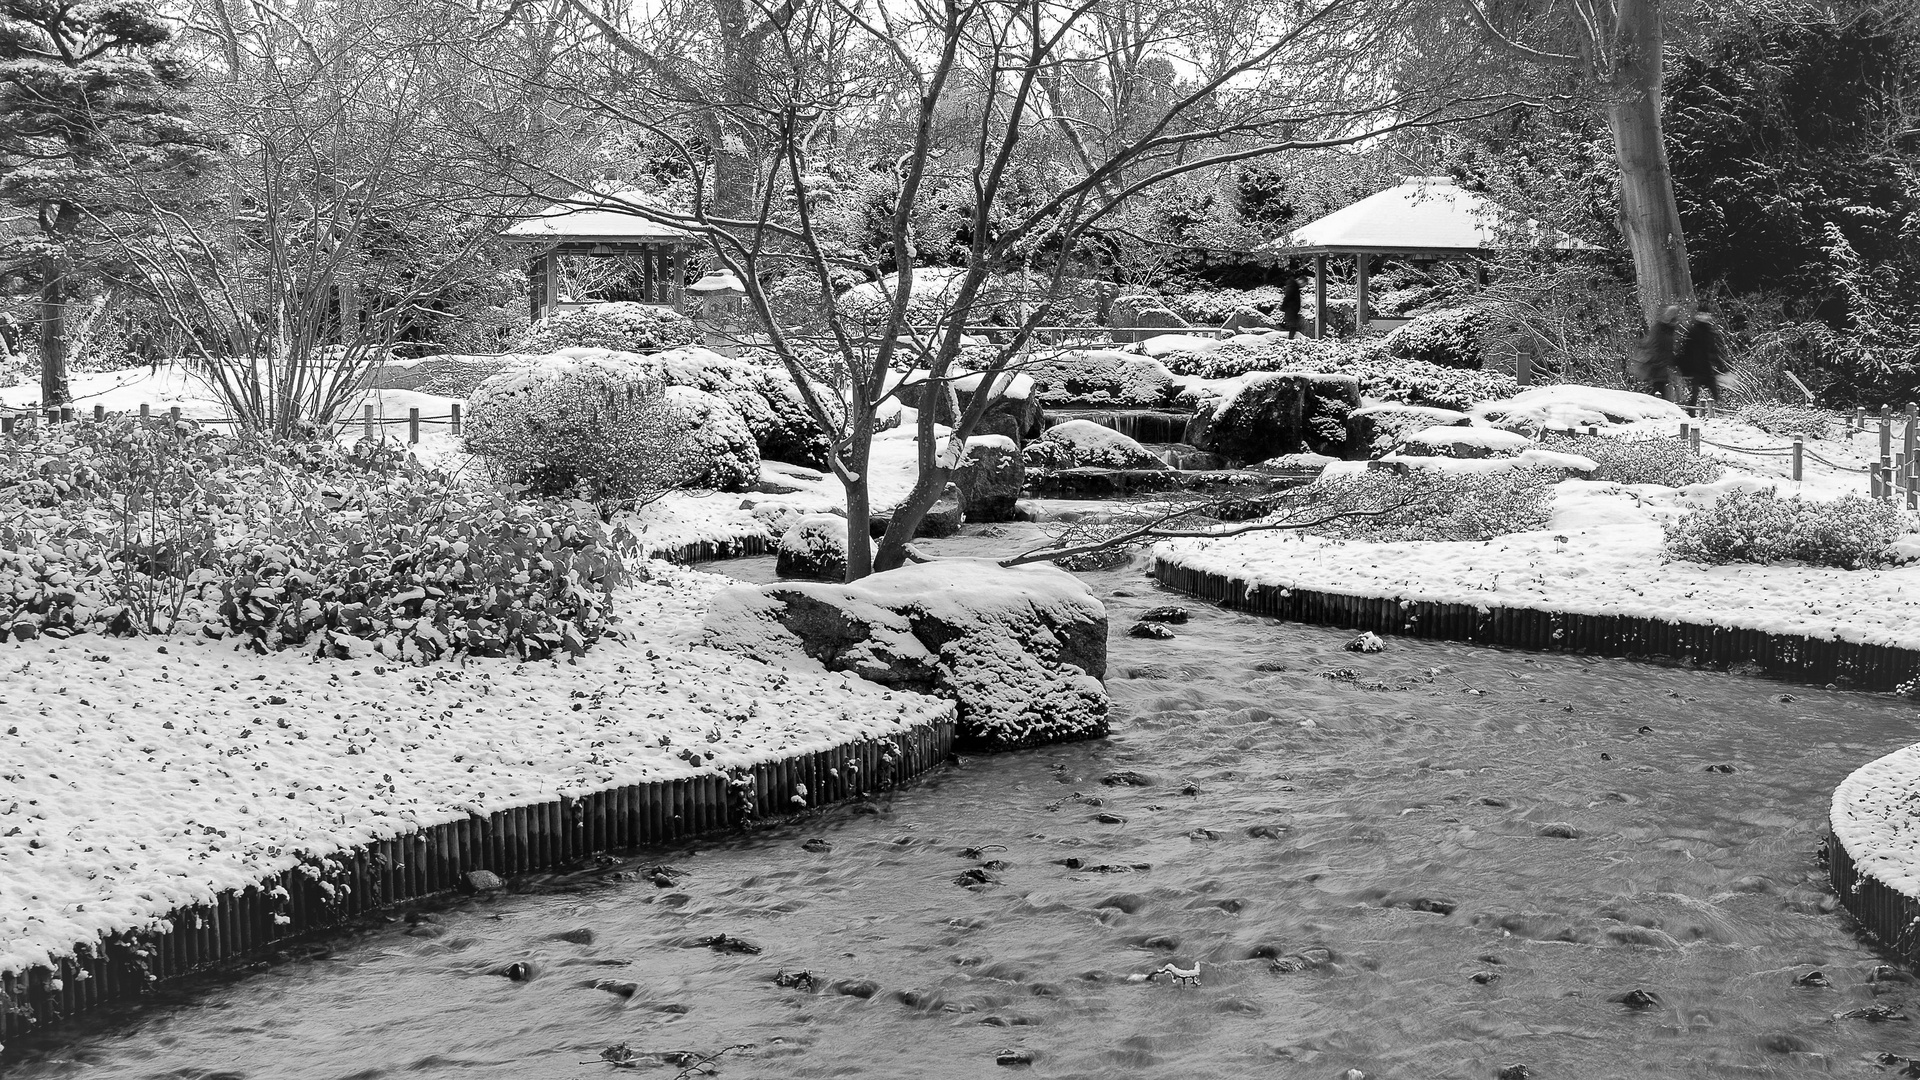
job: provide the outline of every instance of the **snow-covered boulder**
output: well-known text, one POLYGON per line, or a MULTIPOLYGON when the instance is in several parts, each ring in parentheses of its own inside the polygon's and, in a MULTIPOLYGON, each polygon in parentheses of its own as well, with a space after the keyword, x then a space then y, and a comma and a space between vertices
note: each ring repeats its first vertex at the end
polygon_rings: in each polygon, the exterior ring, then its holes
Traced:
POLYGON ((1019 447, 1012 438, 998 434, 976 435, 966 441, 966 454, 952 476, 960 491, 965 520, 972 523, 1014 521, 1015 504, 1024 486, 1024 462, 1019 447))
POLYGON ((1038 385, 1040 403, 1051 406, 1075 403, 1104 407, 1158 408, 1170 404, 1178 392, 1171 370, 1151 357, 1109 349, 1070 350, 1029 363, 1022 369, 1038 385))
POLYGON ((1413 432, 1404 437, 1400 451, 1405 454, 1421 454, 1460 458, 1486 458, 1514 456, 1534 445, 1533 440, 1522 434, 1498 428, 1448 425, 1437 425, 1413 432))
POLYGON ((1205 354, 1218 351, 1224 344, 1221 340, 1210 336, 1203 337, 1198 335, 1170 332, 1143 339, 1140 345, 1142 352, 1151 357, 1158 358, 1175 353, 1186 353, 1205 354))
POLYGON ((1512 428, 1528 427, 1561 429, 1656 420, 1682 421, 1687 419, 1686 411, 1677 404, 1659 397, 1630 391, 1571 384, 1560 384, 1529 389, 1506 399, 1483 402, 1472 410, 1475 417, 1497 426, 1512 428))
POLYGON ((1407 434, 1437 426, 1466 426, 1472 421, 1467 414, 1448 409, 1392 403, 1381 403, 1362 406, 1354 410, 1349 418, 1354 446, 1367 450, 1369 457, 1377 457, 1393 451, 1407 434))
POLYGON ((745 421, 733 407, 716 395, 686 386, 668 386, 664 392, 675 422, 674 441, 684 446, 690 466, 686 486, 723 491, 743 492, 752 490, 760 475, 760 458, 754 438, 745 421))
POLYGON ((782 535, 777 552, 776 571, 781 578, 802 578, 836 582, 845 580, 848 558, 848 540, 847 521, 844 517, 822 514, 800 516, 782 535))
POLYGON ((1163 460, 1126 435, 1088 420, 1076 419, 1049 428, 1031 450, 1045 452, 1035 456, 1055 468, 1089 467, 1115 469, 1164 469, 1168 467, 1163 460))
POLYGON ((704 625, 707 643, 771 663, 847 671, 890 687, 946 698, 957 704, 960 742, 977 748, 1007 749, 1106 735, 1108 698, 1099 680, 1105 675, 1108 623, 1103 605, 1077 577, 1047 565, 1004 568, 986 561, 956 559, 914 564, 846 584, 802 583, 729 587, 714 596, 704 625))
MULTIPOLYGON (((955 535, 964 521, 963 497, 957 484, 949 482, 915 527, 913 538, 943 538, 955 535)), ((874 510, 870 516, 871 535, 877 539, 886 532, 898 510, 898 505, 890 508, 874 510)))
MULTIPOLYGON (((1043 427, 1043 413, 1034 380, 1025 373, 1003 373, 994 378, 989 390, 992 396, 975 430, 974 435, 1003 435, 1021 444, 1039 435, 1043 427)), ((959 377, 954 383, 957 400, 962 408, 969 407, 972 399, 986 380, 986 375, 977 373, 959 377)))
POLYGON ((1289 372, 1255 373, 1229 381, 1224 395, 1201 402, 1183 441, 1236 462, 1255 462, 1303 450, 1344 457, 1350 444, 1348 419, 1360 400, 1357 380, 1350 376, 1289 372))

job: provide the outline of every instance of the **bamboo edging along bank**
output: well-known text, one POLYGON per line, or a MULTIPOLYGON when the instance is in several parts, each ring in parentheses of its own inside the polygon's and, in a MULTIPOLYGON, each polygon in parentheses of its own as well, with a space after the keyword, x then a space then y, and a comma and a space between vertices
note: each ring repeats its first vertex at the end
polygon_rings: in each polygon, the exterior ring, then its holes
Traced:
POLYGON ((474 870, 509 875, 561 868, 589 856, 659 845, 877 793, 902 785, 942 763, 951 752, 955 726, 946 720, 886 738, 871 738, 756 766, 749 771, 641 783, 477 815, 320 857, 303 857, 297 866, 244 888, 223 892, 211 903, 179 908, 162 918, 163 929, 117 932, 97 944, 77 944, 76 955, 54 965, 0 975, 0 1043, 101 1006, 149 993, 158 985, 351 920, 397 903, 456 891, 474 870))
POLYGON ((1767 674, 1817 684, 1841 683, 1853 689, 1891 690, 1920 673, 1920 651, 1732 627, 1622 615, 1588 615, 1527 608, 1360 596, 1270 585, 1258 585, 1155 558, 1152 574, 1159 583, 1182 593, 1260 615, 1381 633, 1546 651, 1621 657, 1689 658, 1701 665, 1755 664, 1767 674))
POLYGON ((1830 884, 1842 905, 1885 946, 1896 953, 1909 965, 1920 964, 1920 900, 1896 889, 1857 868, 1852 857, 1836 834, 1830 830, 1826 839, 1830 884))

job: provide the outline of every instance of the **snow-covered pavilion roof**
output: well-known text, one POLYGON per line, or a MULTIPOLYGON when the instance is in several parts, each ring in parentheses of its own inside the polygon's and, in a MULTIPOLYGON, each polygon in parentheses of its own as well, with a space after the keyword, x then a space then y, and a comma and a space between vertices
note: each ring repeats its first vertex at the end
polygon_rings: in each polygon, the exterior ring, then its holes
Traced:
POLYGON ((667 246, 690 245, 696 241, 687 231, 648 220, 634 210, 658 208, 659 202, 642 191, 628 190, 610 193, 583 191, 559 200, 538 214, 518 221, 504 232, 508 238, 534 242, 655 244, 667 246))
POLYGON ((1523 219, 1474 192, 1467 191, 1445 177, 1405 177, 1401 183, 1313 221, 1270 245, 1270 249, 1291 254, 1350 253, 1459 256, 1518 247, 1545 247, 1564 250, 1591 249, 1591 245, 1531 219, 1523 219))

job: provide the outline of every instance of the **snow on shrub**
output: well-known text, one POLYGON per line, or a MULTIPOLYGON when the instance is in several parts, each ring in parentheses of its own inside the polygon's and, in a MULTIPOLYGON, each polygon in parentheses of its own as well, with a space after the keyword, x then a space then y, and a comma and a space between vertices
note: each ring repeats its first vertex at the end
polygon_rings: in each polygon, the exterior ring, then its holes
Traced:
POLYGON ((531 657, 584 649, 606 630, 608 593, 627 579, 626 560, 637 548, 630 533, 605 527, 588 509, 461 487, 445 474, 424 469, 396 449, 365 442, 346 453, 326 444, 273 444, 216 434, 191 424, 117 417, 32 432, 0 475, 0 631, 17 639, 95 632, 130 634, 198 627, 215 637, 234 632, 259 651, 304 646, 338 657, 379 651, 394 659, 427 660, 454 652, 531 657))
POLYGON ((1345 517, 1309 530, 1324 536, 1379 542, 1416 541, 1485 541, 1498 536, 1544 528, 1552 518, 1553 484, 1562 479, 1563 471, 1520 467, 1491 472, 1415 469, 1405 472, 1375 469, 1323 477, 1289 495, 1308 502, 1289 516, 1296 518, 1328 517, 1333 510, 1347 509, 1376 512, 1393 506, 1393 511, 1369 517, 1345 517))
POLYGON ((700 337, 692 319, 677 311, 655 305, 625 302, 598 303, 552 315, 534 324, 513 342, 511 351, 526 353, 551 353, 559 349, 581 347, 647 353, 693 344, 700 337))
POLYGON ((1056 405, 1083 402, 1129 407, 1151 408, 1167 405, 1174 395, 1173 375, 1165 365, 1152 358, 1111 349, 1072 350, 1024 364, 1020 370, 1032 379, 1044 404, 1056 405))
POLYGON ((1041 438, 1028 446, 1028 466, 1043 468, 1089 467, 1115 469, 1163 469, 1167 467, 1163 460, 1124 434, 1089 421, 1076 419, 1045 430, 1041 438))
POLYGON ((1208 324, 1224 323, 1238 308, 1249 308, 1277 321, 1285 294, 1284 286, 1261 286, 1251 289, 1198 290, 1167 298, 1163 303, 1174 312, 1190 322, 1208 324))
POLYGON ((670 490, 695 483, 708 464, 687 439, 688 418, 675 414, 659 376, 644 365, 627 362, 617 354, 544 355, 484 380, 469 398, 470 416, 464 436, 465 449, 483 459, 502 481, 525 485, 532 494, 548 497, 578 495, 606 504, 633 506, 649 502, 670 490))
POLYGON ((667 435, 670 442, 683 448, 685 484, 718 491, 746 491, 752 489, 759 479, 760 459, 753 434, 740 414, 721 397, 690 387, 669 385, 664 392, 670 408, 667 435))
POLYGON ((1912 528, 1911 517, 1892 505, 1852 494, 1829 502, 1780 497, 1772 490, 1724 492, 1714 503, 1664 524, 1666 554, 1672 558, 1709 564, 1795 562, 1846 569, 1863 569, 1884 562, 1889 545, 1912 528))
POLYGON ((1603 435, 1549 436, 1550 447, 1592 459, 1598 466, 1592 479, 1623 484, 1653 484, 1676 488, 1714 481, 1724 469, 1721 464, 1692 450, 1683 440, 1663 438, 1628 439, 1603 435))
POLYGON ((1476 370, 1484 367, 1484 345, 1493 321, 1491 313, 1484 308, 1470 307, 1441 310, 1422 314, 1386 335, 1380 346, 1389 356, 1404 360, 1418 360, 1444 367, 1476 370))
MULTIPOLYGON (((666 385, 691 387, 718 396, 737 411, 750 430, 762 457, 820 468, 825 467, 829 441, 811 417, 790 372, 776 360, 766 363, 728 357, 700 346, 669 350, 641 360, 656 367, 666 385)), ((837 395, 824 391, 823 398, 837 401, 837 395)))
POLYGON ((1789 438, 1798 434, 1806 439, 1826 438, 1836 419, 1833 413, 1818 407, 1771 402, 1745 405, 1736 413, 1739 420, 1770 434, 1789 438))

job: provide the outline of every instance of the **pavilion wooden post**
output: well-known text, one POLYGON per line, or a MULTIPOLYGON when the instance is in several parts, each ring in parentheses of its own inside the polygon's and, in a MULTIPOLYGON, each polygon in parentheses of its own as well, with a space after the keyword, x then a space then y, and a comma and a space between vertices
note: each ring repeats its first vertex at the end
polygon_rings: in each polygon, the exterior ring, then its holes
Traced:
POLYGON ((557 303, 559 254, 557 250, 549 250, 535 257, 530 267, 529 280, 532 318, 536 321, 552 313, 557 303))
POLYGON ((1326 254, 1314 256, 1315 280, 1314 310, 1315 324, 1314 335, 1316 339, 1325 337, 1327 321, 1327 286, 1326 282, 1327 264, 1326 254))
POLYGON ((1370 257, 1365 253, 1357 253, 1355 259, 1355 317, 1356 336, 1364 335, 1367 329, 1368 281, 1370 257))
POLYGON ((656 276, 655 272, 657 253, 654 249, 649 248, 643 250, 640 255, 642 282, 642 294, 647 303, 657 303, 656 288, 656 276))

